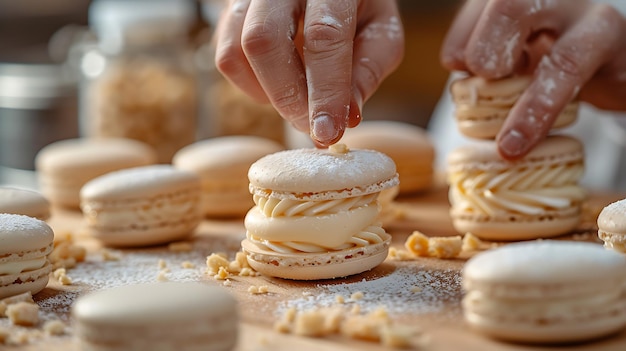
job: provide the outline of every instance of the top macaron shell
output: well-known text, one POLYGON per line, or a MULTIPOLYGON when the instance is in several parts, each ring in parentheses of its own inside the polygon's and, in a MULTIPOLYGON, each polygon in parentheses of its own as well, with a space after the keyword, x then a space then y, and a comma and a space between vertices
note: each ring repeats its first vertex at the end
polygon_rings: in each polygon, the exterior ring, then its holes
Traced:
POLYGON ((189 145, 178 151, 173 160, 173 165, 179 168, 193 171, 203 175, 218 177, 243 173, 244 177, 251 164, 263 156, 283 150, 283 146, 272 140, 260 137, 248 136, 224 136, 205 140, 189 145))
POLYGON ((496 295, 503 294, 510 297, 518 295, 526 297, 528 290, 512 288, 508 289, 497 289, 498 286, 508 285, 512 287, 533 284, 553 286, 562 285, 569 287, 561 290, 555 289, 541 292, 559 296, 568 296, 575 293, 575 288, 585 289, 585 286, 591 289, 597 289, 598 284, 605 282, 613 283, 626 280, 626 257, 614 252, 604 249, 601 245, 585 242, 580 242, 549 240, 542 240, 509 244, 494 250, 488 251, 475 256, 468 261, 463 270, 463 285, 466 290, 479 289, 492 286, 491 293, 496 295))
POLYGON ((342 138, 341 142, 352 148, 377 150, 394 159, 400 179, 400 193, 409 193, 427 188, 432 184, 433 164, 435 153, 434 146, 427 132, 421 128, 407 123, 381 120, 382 121, 364 121, 358 127, 347 130, 342 138))
POLYGON ((581 160, 584 156, 583 146, 580 141, 574 138, 563 135, 552 135, 545 139, 528 153, 524 158, 518 161, 506 161, 502 159, 492 141, 477 141, 468 147, 461 147, 455 150, 448 155, 448 165, 451 170, 458 170, 467 168, 488 170, 507 169, 517 162, 540 162, 546 159, 552 159, 556 160, 559 157, 565 160, 581 160))
POLYGON ((597 219, 597 224, 599 229, 603 231, 611 233, 616 234, 626 235, 626 198, 612 203, 603 208, 599 215, 597 219))
POLYGON ((353 149, 346 153, 335 153, 325 149, 306 148, 283 151, 268 155, 256 161, 249 169, 248 176, 252 192, 265 193, 270 190, 273 197, 306 200, 321 200, 343 198, 374 193, 398 184, 398 177, 395 164, 391 158, 380 152, 369 150, 353 149))
POLYGON ((102 201, 141 198, 154 195, 155 189, 159 189, 159 192, 173 192, 181 190, 187 190, 193 187, 199 188, 199 180, 198 176, 191 172, 176 169, 168 165, 152 165, 125 169, 111 172, 96 178, 85 184, 81 190, 81 198, 85 200, 96 201, 102 201))
POLYGON ((50 215, 50 205, 47 199, 37 191, 6 186, 0 186, 0 213, 19 214, 37 218, 41 220, 46 220, 50 215))
POLYGON ((4 214, 0 213, 0 263, 10 259, 12 254, 23 254, 28 251, 36 251, 46 248, 52 244, 54 237, 53 231, 49 225, 42 221, 28 216, 12 214, 4 214))

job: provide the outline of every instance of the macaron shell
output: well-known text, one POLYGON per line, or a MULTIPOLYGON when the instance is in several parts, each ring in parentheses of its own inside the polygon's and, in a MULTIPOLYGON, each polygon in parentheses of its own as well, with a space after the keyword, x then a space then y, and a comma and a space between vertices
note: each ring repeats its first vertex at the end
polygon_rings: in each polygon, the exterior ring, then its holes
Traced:
POLYGON ((254 163, 249 169, 248 176, 251 187, 251 192, 265 194, 269 191, 276 197, 291 197, 303 200, 318 200, 334 198, 342 198, 363 195, 381 191, 386 188, 394 186, 398 183, 395 164, 392 159, 382 153, 371 150, 351 150, 346 153, 334 153, 327 150, 309 148, 283 151, 265 156, 254 163))
POLYGON ((575 230, 580 222, 580 212, 569 213, 565 212, 562 214, 544 214, 533 216, 527 216, 511 222, 510 216, 504 216, 500 218, 492 218, 481 220, 479 216, 472 216, 468 215, 458 216, 452 215, 453 221, 453 226, 458 233, 471 233, 482 239, 496 241, 514 241, 529 240, 543 238, 553 238, 575 230), (546 220, 547 216, 551 219, 546 220))
POLYGON ((246 252, 249 265, 256 271, 269 276, 297 280, 309 280, 332 279, 358 274, 375 268, 386 259, 391 240, 391 236, 387 234, 387 238, 383 242, 362 247, 356 247, 340 251, 324 253, 309 253, 285 254, 261 249, 246 239, 242 241, 242 250, 246 252))
POLYGON ((164 283, 133 284, 96 292, 80 297, 72 308, 77 338, 84 349, 113 350, 158 350, 162 349, 186 351, 197 350, 231 350, 237 342, 238 324, 237 302, 224 288, 198 283, 164 282, 164 283))
POLYGON ((523 92, 530 84, 533 79, 529 76, 514 76, 496 80, 490 80, 477 76, 470 76, 451 82, 450 90, 453 101, 458 104, 493 106, 509 107, 514 105, 523 92))
POLYGON ((382 121, 364 121, 358 127, 346 130, 340 142, 344 143, 350 148, 375 150, 383 153, 392 158, 396 166, 400 181, 400 194, 407 194, 427 189, 432 185, 433 167, 435 152, 433 143, 425 130, 417 126, 402 122, 382 121))
POLYGON ((94 226, 88 228, 88 233, 95 238, 107 246, 118 247, 138 247, 163 244, 171 242, 185 239, 191 236, 201 220, 197 220, 188 220, 173 224, 169 224, 158 227, 154 227, 146 229, 127 229, 112 231, 110 228, 94 226))
POLYGON ((12 214, 4 214, 0 213, 0 262, 4 262, 5 259, 9 259, 16 254, 22 255, 26 252, 33 251, 38 251, 39 257, 51 246, 54 238, 54 233, 51 227, 43 221, 28 216, 12 214))
POLYGON ((19 214, 24 215, 42 220, 47 220, 50 216, 50 205, 47 199, 43 195, 36 191, 6 186, 0 186, 0 213, 19 214))
POLYGON ((176 169, 169 165, 151 165, 140 167, 130 168, 111 172, 93 179, 84 185, 81 191, 81 197, 82 201, 105 201, 110 200, 119 201, 125 199, 143 198, 147 196, 152 196, 156 193, 167 193, 181 191, 198 188, 200 187, 200 180, 198 176, 191 172, 176 169))
POLYGON ((615 234, 626 235, 626 199, 616 201, 604 207, 598 216, 597 223, 599 230, 615 234))
POLYGON ((506 284, 516 285, 527 284, 539 284, 546 285, 567 284, 569 289, 559 292, 564 294, 575 293, 574 285, 584 288, 598 289, 598 285, 602 281, 606 281, 612 284, 617 281, 626 280, 626 257, 611 251, 607 251, 600 245, 594 243, 552 240, 533 241, 509 244, 499 248, 481 253, 471 258, 463 268, 463 286, 467 289, 479 288, 492 283, 501 287, 506 284), (577 263, 574 267, 571 262, 577 263), (600 282, 593 283, 596 279, 600 282))
POLYGON ((596 316, 592 318, 578 319, 574 317, 557 324, 548 324, 530 321, 524 322, 517 322, 506 321, 506 316, 490 318, 469 312, 464 316, 472 329, 498 339, 517 342, 546 344, 553 343, 567 343, 587 341, 622 331, 626 323, 626 309, 623 301, 621 306, 616 306, 614 310, 619 312, 596 316))
POLYGON ((78 207, 80 202, 79 194, 83 185, 90 180, 106 173, 117 170, 154 164, 157 158, 155 151, 147 145, 135 140, 116 138, 83 138, 63 140, 46 146, 37 154, 35 162, 39 185, 42 192, 50 202, 56 205, 68 207, 78 207))

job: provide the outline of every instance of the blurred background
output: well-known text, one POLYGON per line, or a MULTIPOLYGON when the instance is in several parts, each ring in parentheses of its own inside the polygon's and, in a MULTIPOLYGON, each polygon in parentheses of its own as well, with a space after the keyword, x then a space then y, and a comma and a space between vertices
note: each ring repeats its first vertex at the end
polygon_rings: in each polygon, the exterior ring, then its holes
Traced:
MULTIPOLYGON (((54 141, 86 134, 81 128, 81 95, 83 72, 76 72, 84 67, 84 60, 79 63, 69 61, 83 59, 74 57, 70 53, 79 40, 82 45, 88 37, 89 9, 91 2, 82 0, 51 0, 47 1, 29 0, 0 0, 0 184, 32 176, 35 155, 44 146, 54 141)), ((399 69, 385 81, 380 89, 364 108, 364 119, 378 119, 399 120, 425 127, 446 83, 448 73, 439 66, 439 47, 458 6, 459 0, 418 1, 400 0, 407 43, 405 58, 399 69)), ((199 54, 195 56, 195 64, 207 72, 212 66, 210 49, 202 48, 210 36, 216 1, 198 0, 192 3, 196 11, 185 41, 199 54)), ((206 119, 215 118, 215 104, 226 109, 236 105, 242 114, 246 114, 245 103, 233 98, 234 93, 217 101, 208 94, 198 93, 199 104, 212 105, 198 110, 206 119), (229 105, 225 104, 226 100, 236 102, 229 105)), ((199 137, 239 133, 243 122, 239 121, 236 126, 203 121, 201 117, 197 126, 200 130, 199 137)), ((210 72, 202 80, 199 89, 211 90, 210 84, 219 79, 210 72)), ((248 129, 263 130, 258 126, 248 125, 248 129)), ((86 56, 84 49, 80 54, 86 56)))

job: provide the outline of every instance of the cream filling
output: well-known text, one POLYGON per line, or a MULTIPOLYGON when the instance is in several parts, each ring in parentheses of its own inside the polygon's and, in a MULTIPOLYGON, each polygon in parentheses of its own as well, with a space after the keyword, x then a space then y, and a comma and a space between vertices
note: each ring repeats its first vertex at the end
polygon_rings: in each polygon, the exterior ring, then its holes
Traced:
POLYGON ((0 265, 0 275, 12 275, 19 274, 23 272, 35 270, 41 268, 45 265, 46 261, 46 257, 44 256, 42 257, 36 258, 28 260, 14 261, 2 263, 0 265))
POLYGON ((380 211, 380 207, 377 201, 378 194, 370 194, 362 196, 343 199, 320 201, 302 201, 271 198, 255 195, 253 200, 257 205, 249 211, 245 218, 244 223, 247 230, 247 239, 263 249, 279 252, 320 252, 332 250, 341 250, 357 246, 363 246, 384 241, 385 232, 380 223, 373 223, 380 211))
POLYGON ((530 168, 518 167, 504 171, 492 172, 454 172, 449 175, 450 190, 449 197, 453 213, 464 212, 494 216, 500 213, 519 213, 529 215, 538 215, 550 210, 561 210, 566 209, 583 200, 586 195, 583 188, 577 184, 583 172, 583 163, 574 163, 555 166, 545 165, 530 168))
POLYGON ((159 201, 140 203, 130 203, 126 206, 115 206, 109 207, 103 206, 99 203, 85 203, 82 207, 84 215, 88 224, 93 227, 125 228, 134 227, 138 225, 149 227, 161 226, 165 223, 177 222, 193 217, 197 217, 199 212, 196 209, 197 203, 190 196, 182 201, 159 201))
POLYGON ((565 318, 569 320, 573 318, 583 318, 595 313, 601 313, 605 310, 619 306, 623 298, 622 289, 615 289, 611 291, 597 291, 592 294, 567 298, 522 299, 503 299, 490 296, 479 291, 469 291, 463 299, 463 307, 469 311, 484 316, 499 317, 508 320, 531 320, 538 319, 550 321, 565 318))

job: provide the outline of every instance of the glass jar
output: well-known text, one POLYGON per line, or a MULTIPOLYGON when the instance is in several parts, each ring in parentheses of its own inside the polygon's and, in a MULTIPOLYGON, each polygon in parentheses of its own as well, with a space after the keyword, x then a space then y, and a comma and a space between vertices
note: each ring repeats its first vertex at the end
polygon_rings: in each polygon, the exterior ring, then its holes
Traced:
POLYGON ((168 163, 179 149, 196 140, 198 98, 196 77, 193 67, 192 52, 187 40, 187 31, 194 21, 196 14, 193 2, 180 0, 95 0, 90 7, 89 16, 90 26, 97 39, 92 42, 82 43, 79 65, 81 74, 80 101, 80 123, 81 135, 93 137, 125 137, 145 142, 156 150, 161 163, 168 163))

